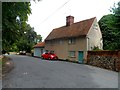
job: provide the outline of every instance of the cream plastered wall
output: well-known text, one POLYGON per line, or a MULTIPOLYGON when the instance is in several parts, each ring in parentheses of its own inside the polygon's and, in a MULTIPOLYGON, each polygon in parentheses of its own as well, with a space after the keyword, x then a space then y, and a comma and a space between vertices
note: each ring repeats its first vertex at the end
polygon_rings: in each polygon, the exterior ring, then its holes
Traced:
POLYGON ((97 22, 97 19, 95 19, 92 25, 92 26, 89 31, 87 35, 87 46, 88 44, 87 50, 93 50, 94 47, 99 47, 99 49, 103 49, 103 42, 102 35, 101 31, 97 22))
POLYGON ((48 41, 48 44, 46 40, 45 50, 54 51, 54 53, 58 55, 59 59, 67 59, 71 60, 78 61, 78 51, 84 51, 84 57, 86 56, 87 48, 86 50, 87 46, 86 38, 84 37, 77 37, 79 38, 75 38, 75 43, 73 44, 69 44, 68 41, 70 39, 65 39, 53 40, 52 43, 49 43, 48 41), (69 51, 75 51, 75 57, 71 58, 70 56, 69 58, 69 51))

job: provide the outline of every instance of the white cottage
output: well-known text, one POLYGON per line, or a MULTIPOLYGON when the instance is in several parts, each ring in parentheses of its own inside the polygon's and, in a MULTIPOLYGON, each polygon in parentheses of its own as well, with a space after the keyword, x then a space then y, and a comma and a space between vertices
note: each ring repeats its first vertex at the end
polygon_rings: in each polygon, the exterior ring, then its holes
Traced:
POLYGON ((37 44, 34 46, 34 56, 37 57, 41 57, 41 56, 45 50, 44 48, 45 46, 45 42, 41 42, 37 44))

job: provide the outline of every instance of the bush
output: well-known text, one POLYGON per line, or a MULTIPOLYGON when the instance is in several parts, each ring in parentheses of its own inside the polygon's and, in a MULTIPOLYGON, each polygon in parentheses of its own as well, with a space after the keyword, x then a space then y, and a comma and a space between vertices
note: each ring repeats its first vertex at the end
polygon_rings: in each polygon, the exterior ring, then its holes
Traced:
POLYGON ((98 46, 94 46, 93 50, 97 51, 100 50, 102 49, 98 49, 100 48, 98 46))

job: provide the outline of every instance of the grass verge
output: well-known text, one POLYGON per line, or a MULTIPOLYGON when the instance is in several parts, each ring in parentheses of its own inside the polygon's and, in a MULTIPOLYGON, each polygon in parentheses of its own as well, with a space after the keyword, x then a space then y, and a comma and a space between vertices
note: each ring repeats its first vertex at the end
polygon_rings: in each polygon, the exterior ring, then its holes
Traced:
POLYGON ((14 65, 10 57, 6 56, 1 56, 0 61, 0 76, 4 76, 13 69, 14 65))

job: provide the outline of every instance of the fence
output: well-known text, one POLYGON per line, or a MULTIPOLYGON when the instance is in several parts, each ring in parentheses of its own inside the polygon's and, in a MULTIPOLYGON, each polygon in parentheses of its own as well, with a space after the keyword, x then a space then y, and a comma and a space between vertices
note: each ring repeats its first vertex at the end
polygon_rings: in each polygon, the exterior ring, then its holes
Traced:
POLYGON ((102 68, 103 68, 115 71, 120 71, 120 51, 88 51, 87 60, 87 64, 95 66, 102 68))

